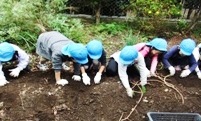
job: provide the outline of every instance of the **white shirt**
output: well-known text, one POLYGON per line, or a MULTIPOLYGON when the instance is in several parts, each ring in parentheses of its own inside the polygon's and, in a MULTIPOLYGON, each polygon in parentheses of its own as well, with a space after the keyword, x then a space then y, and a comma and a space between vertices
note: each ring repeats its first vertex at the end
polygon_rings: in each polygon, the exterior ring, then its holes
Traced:
MULTIPOLYGON (((196 61, 197 63, 200 58, 201 57, 199 51, 199 47, 197 46, 193 51, 193 52, 194 57, 196 61)), ((196 72, 199 72, 200 71, 198 65, 195 69, 196 72)))
MULTIPOLYGON (((18 52, 18 56, 19 56, 18 58, 18 62, 17 67, 18 67, 22 70, 27 67, 27 66, 29 63, 29 56, 25 51, 21 49, 17 46, 13 44, 11 44, 16 52, 17 50, 18 52)), ((3 79, 5 80, 5 78, 4 74, 2 70, 2 64, 0 61, 0 79, 4 80, 3 79)))
MULTIPOLYGON (((112 55, 111 55, 118 64, 118 72, 120 79, 122 83, 125 88, 131 88, 129 84, 128 76, 126 70, 127 72, 127 67, 129 67, 124 65, 120 62, 119 58, 120 54, 120 51, 117 52, 112 55)), ((142 85, 148 84, 147 83, 147 75, 146 66, 143 55, 139 52, 138 51, 138 56, 134 61, 132 64, 134 64, 139 71, 140 75, 141 86, 142 85)))

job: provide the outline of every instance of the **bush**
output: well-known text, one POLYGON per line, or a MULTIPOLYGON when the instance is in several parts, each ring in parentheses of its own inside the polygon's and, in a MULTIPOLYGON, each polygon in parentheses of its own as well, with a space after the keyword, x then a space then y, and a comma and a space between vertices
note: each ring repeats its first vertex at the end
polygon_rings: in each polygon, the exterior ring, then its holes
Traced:
POLYGON ((62 13, 65 9, 65 4, 68 0, 45 0, 47 1, 41 0, 32 0, 34 1, 28 0, 1 0, 0 3, 0 41, 3 41, 10 40, 8 41, 19 45, 30 51, 34 49, 37 38, 41 31, 39 27, 35 24, 39 24, 43 26, 49 30, 56 30, 62 33, 70 38, 77 40, 78 42, 83 40, 82 39, 84 38, 83 34, 84 32, 82 23, 78 20, 73 19, 73 20, 69 19, 66 15, 62 13))

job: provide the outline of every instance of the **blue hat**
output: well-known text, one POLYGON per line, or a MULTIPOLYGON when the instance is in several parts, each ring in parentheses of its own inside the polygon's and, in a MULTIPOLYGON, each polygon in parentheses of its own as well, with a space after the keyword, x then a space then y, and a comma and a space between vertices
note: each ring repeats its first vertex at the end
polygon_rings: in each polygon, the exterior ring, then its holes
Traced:
POLYGON ((146 44, 146 45, 151 46, 155 48, 160 51, 167 51, 167 41, 165 39, 159 38, 154 38, 154 39, 147 43, 146 44))
POLYGON ((88 55, 91 57, 89 58, 95 59, 99 59, 101 57, 103 49, 103 46, 101 42, 97 40, 93 40, 89 42, 86 47, 88 52, 88 55))
POLYGON ((13 56, 15 51, 12 45, 6 42, 4 42, 0 44, 0 61, 5 62, 11 60, 13 56))
POLYGON ((191 55, 196 45, 195 41, 191 39, 187 38, 189 39, 183 39, 181 43, 180 44, 180 49, 183 54, 188 56, 191 55))
POLYGON ((88 61, 87 54, 87 50, 83 44, 77 43, 72 43, 67 45, 66 45, 62 48, 61 52, 63 53, 61 54, 67 55, 74 58, 76 62, 80 63, 81 64, 86 64, 88 61))
POLYGON ((137 49, 133 46, 126 46, 121 50, 120 54, 120 58, 119 58, 121 63, 124 64, 130 64, 138 57, 138 53, 137 49))

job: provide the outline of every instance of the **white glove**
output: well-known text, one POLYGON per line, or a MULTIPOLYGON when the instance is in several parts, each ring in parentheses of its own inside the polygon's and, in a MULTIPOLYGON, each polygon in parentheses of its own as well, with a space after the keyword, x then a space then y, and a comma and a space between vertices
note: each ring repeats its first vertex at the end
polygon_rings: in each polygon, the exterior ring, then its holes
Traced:
POLYGON ((64 86, 64 85, 68 84, 68 81, 65 79, 61 79, 57 81, 56 80, 56 84, 64 86))
POLYGON ((86 85, 90 85, 90 79, 86 73, 83 73, 82 76, 83 83, 86 85))
POLYGON ((180 76, 181 77, 187 77, 191 72, 188 68, 187 70, 183 70, 180 76))
POLYGON ((175 73, 175 68, 172 66, 171 66, 168 68, 170 72, 170 74, 172 77, 175 73))
POLYGON ((9 74, 9 75, 13 77, 18 77, 20 72, 21 70, 23 70, 18 67, 17 67, 13 69, 8 70, 12 72, 9 74))
POLYGON ((201 79, 201 72, 199 70, 197 73, 198 78, 201 79))
POLYGON ((38 67, 40 71, 47 71, 49 69, 47 65, 43 64, 38 64, 37 67, 38 67))
POLYGON ((5 84, 10 83, 5 79, 4 75, 1 75, 0 78, 0 86, 4 86, 5 84))
POLYGON ((127 88, 126 91, 127 91, 127 95, 132 98, 134 93, 134 92, 131 88, 127 88))
POLYGON ((97 72, 95 78, 94 76, 94 80, 95 84, 99 84, 101 79, 101 75, 103 75, 101 73, 97 72))
POLYGON ((73 75, 72 78, 74 81, 81 81, 81 77, 78 75, 73 75))
POLYGON ((70 66, 69 68, 65 63, 62 63, 62 66, 63 70, 67 71, 70 70, 70 66))
POLYGON ((141 81, 140 84, 142 86, 146 85, 147 83, 147 81, 141 81))

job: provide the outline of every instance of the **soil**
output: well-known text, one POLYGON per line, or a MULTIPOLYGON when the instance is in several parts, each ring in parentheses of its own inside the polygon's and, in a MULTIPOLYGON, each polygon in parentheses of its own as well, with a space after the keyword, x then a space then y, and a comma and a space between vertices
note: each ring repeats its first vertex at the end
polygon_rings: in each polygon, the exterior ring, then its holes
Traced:
MULTIPOLYGON (((52 69, 45 72, 38 71, 37 69, 33 68, 29 71, 23 71, 18 78, 11 78, 8 72, 8 68, 4 68, 5 76, 10 83, 0 88, 0 119, 4 121, 119 121, 122 115, 124 119, 131 111, 131 110, 137 103, 141 95, 136 93, 133 98, 128 97, 125 90, 120 82, 118 77, 109 77, 103 76, 101 83, 97 85, 92 82, 92 85, 86 86, 81 82, 72 81, 72 72, 68 72, 62 71, 62 77, 68 79, 69 84, 62 87, 62 86, 55 85, 54 72, 52 69)), ((130 115, 129 120, 134 121, 148 121, 147 113, 150 112, 189 112, 195 112, 201 114, 201 80, 198 79, 196 74, 192 74, 186 78, 179 78, 180 71, 174 77, 170 77, 167 81, 173 84, 182 94, 184 98, 184 104, 182 104, 181 98, 175 90, 161 83, 156 82, 157 78, 150 78, 147 86, 147 91, 140 102, 137 106, 135 111, 130 115)), ((169 74, 163 70, 159 70, 158 72, 164 75, 169 74)), ((138 76, 131 80, 139 80, 138 76)), ((95 74, 90 74, 92 80, 95 74)))

